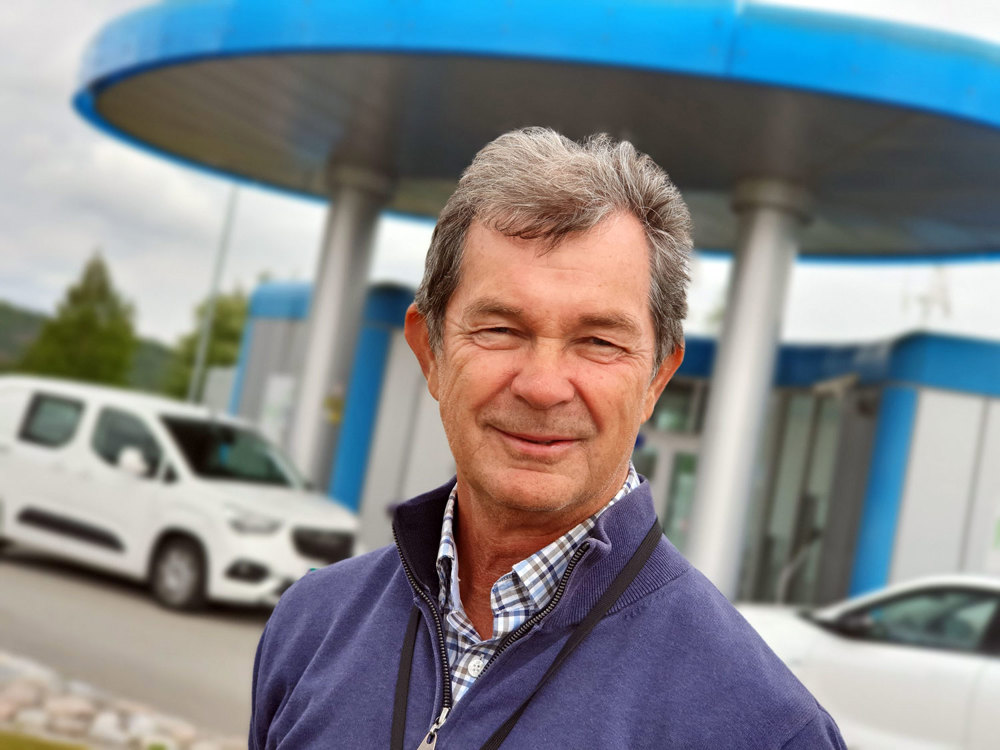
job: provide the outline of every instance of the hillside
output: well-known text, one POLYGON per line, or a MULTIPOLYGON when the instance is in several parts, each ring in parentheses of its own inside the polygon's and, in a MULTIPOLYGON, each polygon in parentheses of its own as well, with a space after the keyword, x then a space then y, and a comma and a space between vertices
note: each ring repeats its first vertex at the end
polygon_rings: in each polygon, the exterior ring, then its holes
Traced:
MULTIPOLYGON (((47 317, 43 314, 22 308, 0 301, 0 372, 8 371, 38 334, 47 317)), ((172 354, 171 349, 163 344, 154 340, 140 338, 134 357, 128 383, 130 387, 147 391, 158 391, 162 389, 164 375, 172 354)))
POLYGON ((0 371, 9 369, 20 354, 34 339, 38 334, 46 318, 41 314, 15 307, 0 300, 0 371))

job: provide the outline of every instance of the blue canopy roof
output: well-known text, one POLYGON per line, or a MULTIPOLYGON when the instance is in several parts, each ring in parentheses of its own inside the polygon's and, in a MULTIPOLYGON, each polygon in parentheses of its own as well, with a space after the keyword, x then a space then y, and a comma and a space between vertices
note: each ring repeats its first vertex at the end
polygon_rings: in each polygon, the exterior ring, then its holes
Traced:
POLYGON ((505 129, 530 124, 551 125, 576 138, 600 130, 630 138, 669 170, 691 203, 699 246, 726 249, 734 244, 735 224, 727 203, 732 187, 742 177, 771 175, 802 183, 817 195, 816 219, 803 234, 804 253, 936 256, 943 253, 984 253, 1000 248, 1000 174, 1000 47, 927 29, 755 3, 708 0, 663 3, 579 0, 485 2, 361 0, 351 3, 316 0, 191 0, 160 3, 116 19, 100 32, 84 58, 75 105, 86 118, 121 137, 199 167, 307 195, 326 196, 330 166, 348 162, 386 172, 398 179, 391 209, 433 216, 479 146, 505 129))

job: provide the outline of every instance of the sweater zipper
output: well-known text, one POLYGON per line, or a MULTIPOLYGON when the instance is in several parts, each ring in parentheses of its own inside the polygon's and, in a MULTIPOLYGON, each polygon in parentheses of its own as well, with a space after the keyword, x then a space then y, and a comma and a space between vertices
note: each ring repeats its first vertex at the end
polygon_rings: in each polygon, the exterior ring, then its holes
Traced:
POLYGON ((436 629, 438 652, 442 668, 443 679, 442 692, 442 707, 439 714, 432 724, 419 748, 434 748, 437 734, 445 722, 452 707, 451 678, 449 661, 445 641, 443 626, 436 604, 432 599, 419 585, 399 544, 394 527, 392 531, 395 545, 399 554, 404 572, 412 588, 425 602, 428 606, 436 629))
MULTIPOLYGON (((417 750, 435 748, 437 735, 447 718, 452 707, 451 682, 450 666, 445 643, 443 627, 436 605, 431 598, 419 585, 399 544, 395 529, 393 529, 393 538, 398 551, 404 572, 412 588, 427 604, 433 618, 437 635, 438 651, 442 666, 443 681, 442 692, 442 709, 417 750)), ((480 677, 492 665, 499 655, 515 642, 526 634, 555 608, 564 593, 571 575, 577 564, 589 548, 589 542, 584 542, 576 551, 570 560, 553 596, 545 606, 506 637, 480 673, 480 677)))
POLYGON ((552 611, 558 603, 567 587, 568 581, 576 565, 589 548, 589 542, 584 542, 577 550, 570 560, 553 596, 546 605, 504 638, 493 655, 486 664, 481 672, 480 677, 509 646, 529 632, 532 628, 552 611))

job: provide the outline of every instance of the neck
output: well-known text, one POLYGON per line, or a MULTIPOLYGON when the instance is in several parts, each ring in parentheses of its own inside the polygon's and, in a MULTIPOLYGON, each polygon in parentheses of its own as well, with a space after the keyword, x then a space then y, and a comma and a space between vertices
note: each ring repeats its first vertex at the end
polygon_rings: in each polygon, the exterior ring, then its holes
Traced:
POLYGON ((456 541, 460 580, 460 593, 465 611, 481 638, 486 639, 492 636, 493 622, 491 591, 495 582, 510 571, 513 566, 548 545, 576 524, 554 530, 541 530, 528 526, 516 531, 509 529, 501 530, 476 514, 470 504, 461 504, 456 520, 456 541))
POLYGON ((459 480, 455 532, 460 580, 459 585, 464 610, 482 639, 492 637, 493 622, 491 591, 494 583, 516 564, 537 552, 601 509, 619 489, 624 477, 610 494, 569 512, 515 512, 501 509, 483 502, 459 480))

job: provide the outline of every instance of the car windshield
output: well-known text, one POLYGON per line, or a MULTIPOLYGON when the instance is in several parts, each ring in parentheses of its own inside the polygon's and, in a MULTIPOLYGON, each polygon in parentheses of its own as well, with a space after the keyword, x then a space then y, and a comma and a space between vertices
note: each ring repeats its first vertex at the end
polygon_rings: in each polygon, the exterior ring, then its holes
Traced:
POLYGON ((161 420, 178 446, 191 471, 196 475, 206 479, 240 481, 297 488, 304 488, 307 484, 290 462, 277 448, 255 432, 235 425, 193 418, 162 415, 161 420))

